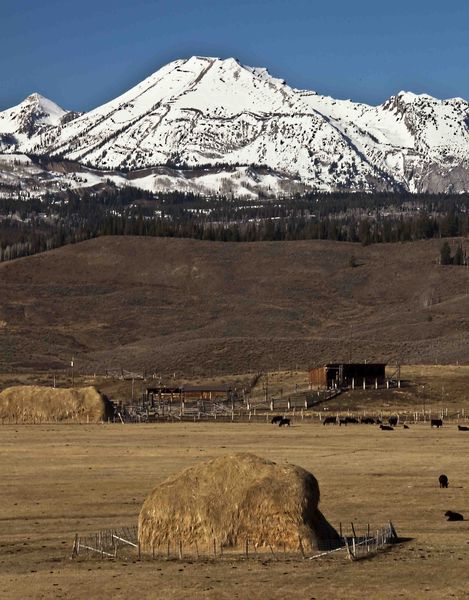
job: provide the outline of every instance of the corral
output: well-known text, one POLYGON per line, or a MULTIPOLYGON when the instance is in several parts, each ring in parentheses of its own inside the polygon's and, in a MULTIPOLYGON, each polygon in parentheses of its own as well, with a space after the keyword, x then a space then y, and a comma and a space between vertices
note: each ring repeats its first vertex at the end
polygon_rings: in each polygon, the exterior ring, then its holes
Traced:
POLYGON ((203 385, 196 386, 192 385, 170 386, 160 386, 147 387, 146 394, 147 400, 154 405, 158 402, 171 402, 179 401, 179 402, 211 400, 212 401, 218 400, 225 401, 229 400, 233 397, 234 393, 230 385, 203 385))
POLYGON ((0 549, 0 593, 3 598, 92 598, 97 596, 118 598, 202 598, 362 598, 364 594, 379 598, 463 598, 469 584, 466 564, 469 559, 468 522, 448 523, 443 516, 446 509, 468 514, 467 436, 454 425, 432 430, 428 423, 413 425, 408 431, 400 428, 386 435, 373 425, 329 428, 301 421, 288 429, 273 427, 267 423, 184 423, 137 425, 3 425, 0 446, 2 533, 0 549), (95 532, 103 528, 136 525, 139 509, 154 484, 184 468, 233 452, 253 452, 275 462, 291 462, 314 473, 321 485, 321 509, 333 526, 351 521, 363 525, 382 522, 392 518, 400 534, 410 540, 373 560, 353 564, 341 553, 315 561, 240 560, 223 562, 182 560, 69 560, 74 533, 95 532), (445 472, 451 481, 448 490, 439 489, 438 476, 445 472))

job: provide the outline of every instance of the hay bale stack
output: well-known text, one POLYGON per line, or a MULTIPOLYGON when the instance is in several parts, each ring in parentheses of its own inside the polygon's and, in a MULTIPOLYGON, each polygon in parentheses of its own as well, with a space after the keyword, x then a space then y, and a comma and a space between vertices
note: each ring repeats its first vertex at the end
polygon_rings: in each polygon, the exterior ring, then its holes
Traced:
POLYGON ((260 548, 285 548, 290 551, 298 551, 301 542, 305 550, 329 548, 330 543, 338 545, 339 536, 318 509, 320 493, 318 483, 313 475, 300 467, 288 464, 280 465, 249 453, 239 453, 218 458, 187 469, 158 485, 145 500, 139 516, 139 540, 142 551, 150 552, 154 548, 163 547, 169 542, 210 547, 216 539, 216 545, 241 550, 248 538, 249 543, 260 548))
POLYGON ((94 387, 72 388, 57 388, 38 386, 13 386, 3 390, 0 394, 0 418, 2 422, 28 423, 49 422, 87 422, 94 423, 102 421, 109 413, 109 404, 94 387))

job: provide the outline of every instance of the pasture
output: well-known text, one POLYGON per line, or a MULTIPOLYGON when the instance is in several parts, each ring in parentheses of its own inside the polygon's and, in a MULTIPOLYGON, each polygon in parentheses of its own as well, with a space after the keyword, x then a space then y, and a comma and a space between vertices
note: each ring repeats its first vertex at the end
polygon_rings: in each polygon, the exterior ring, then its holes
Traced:
POLYGON ((0 428, 0 595, 1 599, 38 598, 188 598, 239 599, 276 598, 363 598, 364 594, 376 598, 461 598, 469 596, 469 474, 467 467, 468 432, 458 431, 455 424, 432 430, 428 423, 388 432, 371 425, 328 427, 294 420, 291 427, 280 428, 266 423, 194 423, 131 425, 5 425, 0 428), (353 563, 341 552, 315 561, 256 559, 218 562, 185 560, 69 560, 74 534, 135 524, 143 501, 154 485, 169 475, 197 462, 235 451, 249 451, 275 461, 295 463, 311 471, 319 481, 321 493, 320 509, 334 527, 353 521, 356 525, 381 524, 392 518, 399 535, 409 540, 370 560, 353 563), (463 513, 468 521, 447 523, 443 515, 448 509, 463 513), (448 474, 449 489, 439 489, 438 475, 448 474))

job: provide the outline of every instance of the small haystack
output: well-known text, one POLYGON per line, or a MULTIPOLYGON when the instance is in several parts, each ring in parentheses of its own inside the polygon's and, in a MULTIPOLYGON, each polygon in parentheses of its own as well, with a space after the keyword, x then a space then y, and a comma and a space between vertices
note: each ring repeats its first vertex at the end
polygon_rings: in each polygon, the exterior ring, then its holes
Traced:
POLYGON ((167 479, 153 490, 144 503, 139 516, 139 540, 142 551, 149 552, 170 542, 209 547, 215 539, 218 546, 241 549, 247 540, 258 547, 285 548, 290 551, 298 551, 301 543, 305 550, 329 548, 339 543, 339 536, 318 509, 319 497, 319 486, 314 476, 300 467, 288 464, 280 465, 248 453, 241 453, 221 457, 189 468, 167 479))
POLYGON ((4 423, 23 423, 56 422, 64 421, 71 422, 94 423, 102 421, 109 415, 109 403, 94 387, 72 388, 57 388, 38 386, 13 386, 3 390, 0 394, 0 420, 4 423))

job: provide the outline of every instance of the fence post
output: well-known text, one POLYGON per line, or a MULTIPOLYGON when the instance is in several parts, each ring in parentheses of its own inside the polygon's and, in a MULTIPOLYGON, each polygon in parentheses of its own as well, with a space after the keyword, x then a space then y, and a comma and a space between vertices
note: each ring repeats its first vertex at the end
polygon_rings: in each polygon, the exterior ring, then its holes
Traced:
POLYGON ((392 536, 394 540, 397 540, 398 538, 397 534, 392 522, 390 521, 389 520, 389 524, 392 536))
POLYGON ((246 538, 245 543, 245 554, 246 558, 249 558, 249 543, 248 538, 246 538))
POLYGON ((302 543, 301 536, 299 536, 299 546, 301 554, 303 559, 305 559, 305 555, 304 548, 302 543))
POLYGON ((71 559, 78 555, 79 545, 79 538, 78 534, 79 533, 75 534, 74 540, 72 548, 71 559))
POLYGON ((269 547, 273 556, 275 560, 278 560, 276 556, 270 543, 269 541, 269 547))
POLYGON ((347 537, 343 538, 345 539, 347 554, 349 559, 353 559, 352 558, 349 546, 348 539, 347 537))

